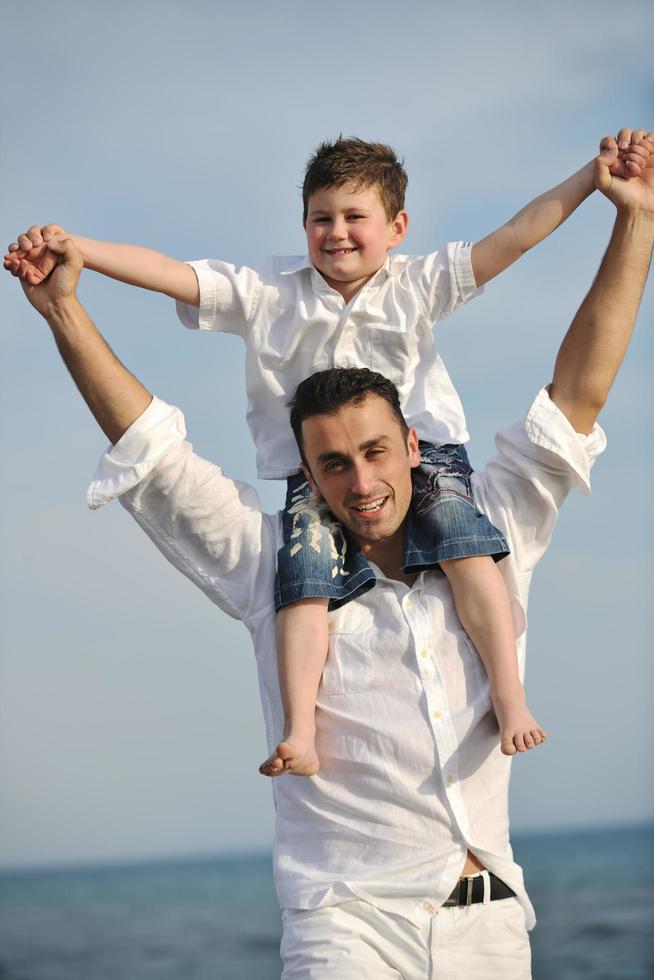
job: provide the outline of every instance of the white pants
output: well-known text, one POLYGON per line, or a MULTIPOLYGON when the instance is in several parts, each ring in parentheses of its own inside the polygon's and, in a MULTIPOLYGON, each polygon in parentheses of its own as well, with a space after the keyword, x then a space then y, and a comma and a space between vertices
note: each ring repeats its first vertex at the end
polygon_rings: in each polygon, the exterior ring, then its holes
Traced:
POLYGON ((531 955, 523 908, 514 897, 471 906, 440 908, 426 925, 417 927, 401 917, 384 912, 360 900, 313 910, 284 910, 281 952, 284 965, 282 980, 531 980, 531 955))

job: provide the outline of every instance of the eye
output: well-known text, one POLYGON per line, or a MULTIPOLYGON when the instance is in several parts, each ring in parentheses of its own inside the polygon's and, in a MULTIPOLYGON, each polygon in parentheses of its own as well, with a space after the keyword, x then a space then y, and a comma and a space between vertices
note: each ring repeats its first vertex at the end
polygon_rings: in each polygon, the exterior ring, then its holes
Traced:
POLYGON ((367 454, 367 458, 376 457, 382 455, 386 452, 382 447, 376 447, 369 450, 367 454))
POLYGON ((345 462, 342 460, 334 460, 327 463, 324 467, 324 471, 329 473, 338 472, 345 468, 345 462))

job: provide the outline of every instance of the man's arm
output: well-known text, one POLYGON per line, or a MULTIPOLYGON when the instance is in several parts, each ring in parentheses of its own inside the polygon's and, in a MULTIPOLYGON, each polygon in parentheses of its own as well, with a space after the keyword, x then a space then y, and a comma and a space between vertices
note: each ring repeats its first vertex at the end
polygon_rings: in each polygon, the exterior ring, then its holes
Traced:
POLYGON ((617 156, 618 150, 615 139, 608 138, 602 142, 603 149, 595 162, 595 184, 618 208, 611 239, 594 283, 568 330, 557 357, 550 395, 569 420, 576 431, 585 434, 590 432, 607 397, 630 341, 648 272, 654 243, 654 169, 650 167, 629 181, 611 174, 611 167, 617 156))
MULTIPOLYGON (((595 165, 595 184, 616 206, 618 211, 611 241, 590 292, 577 313, 562 343, 549 392, 544 388, 535 399, 526 419, 496 436, 498 452, 483 471, 473 474, 472 483, 478 507, 506 534, 511 546, 511 557, 507 559, 505 575, 529 573, 547 548, 562 502, 573 487, 586 494, 590 489, 590 471, 594 458, 605 448, 604 433, 593 427, 628 346, 647 275, 654 241, 654 169, 650 168, 639 177, 628 180, 611 175, 611 166, 618 153, 615 139, 607 137, 595 165)), ((520 581, 513 582, 516 596, 520 593, 520 581)))
POLYGON ((74 243, 82 258, 85 267, 131 285, 156 291, 193 306, 199 306, 200 298, 199 286, 195 272, 186 264, 156 251, 139 246, 106 242, 76 235, 69 235, 58 225, 50 224, 43 227, 34 225, 14 243, 10 245, 4 257, 4 268, 30 285, 35 285, 43 281, 56 265, 57 255, 47 246, 69 239, 74 243))
POLYGON ((83 265, 81 256, 71 240, 50 243, 49 247, 57 259, 57 264, 47 279, 36 285, 22 282, 25 294, 32 305, 48 322, 61 355, 75 383, 101 428, 112 444, 116 443, 137 418, 146 410, 153 396, 118 360, 77 299, 76 288, 83 265))
POLYGON ((83 261, 72 241, 53 244, 59 262, 49 277, 37 286, 21 283, 28 299, 49 324, 67 368, 99 424, 115 448, 104 455, 89 493, 89 502, 93 508, 118 497, 169 561, 230 615, 247 621, 272 607, 276 549, 276 522, 262 515, 255 490, 225 477, 220 468, 198 457, 185 440, 182 413, 156 400, 114 355, 78 301, 75 292, 83 261))
MULTIPOLYGON (((529 203, 505 224, 480 241, 473 245, 471 254, 473 273, 477 286, 481 286, 500 273, 559 227, 594 190, 594 160, 590 162, 566 180, 529 203)), ((646 134, 644 130, 633 131, 622 129, 618 135, 619 148, 611 165, 611 173, 625 179, 638 177, 647 165, 649 156, 654 149, 654 133, 646 134)))

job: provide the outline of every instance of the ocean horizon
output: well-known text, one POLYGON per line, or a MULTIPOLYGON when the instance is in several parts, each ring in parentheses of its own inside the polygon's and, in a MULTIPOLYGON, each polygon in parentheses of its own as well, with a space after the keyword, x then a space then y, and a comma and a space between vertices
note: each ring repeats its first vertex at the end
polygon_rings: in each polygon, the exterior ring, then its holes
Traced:
MULTIPOLYGON (((270 852, 260 852, 7 870, 0 871, 0 980, 225 980, 275 980, 280 977, 280 915, 273 887, 270 852)), ((539 920, 532 934, 533 980, 651 980, 654 974, 654 823, 614 827, 596 827, 514 834, 513 845, 516 859, 524 869, 527 887, 539 920)))

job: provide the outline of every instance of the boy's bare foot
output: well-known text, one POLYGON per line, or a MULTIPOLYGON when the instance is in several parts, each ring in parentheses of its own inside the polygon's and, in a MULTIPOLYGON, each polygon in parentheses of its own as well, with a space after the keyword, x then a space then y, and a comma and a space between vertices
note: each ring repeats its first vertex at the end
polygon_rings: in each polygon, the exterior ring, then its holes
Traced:
POLYGON ((319 761, 315 750, 313 738, 307 739, 299 739, 290 734, 288 739, 279 743, 275 752, 259 767, 259 771, 262 775, 273 777, 285 774, 290 774, 298 776, 313 776, 319 771, 319 761))
POLYGON ((518 700, 508 704, 494 704, 500 730, 501 752, 506 755, 511 755, 531 749, 545 742, 549 736, 536 721, 524 702, 518 700))

